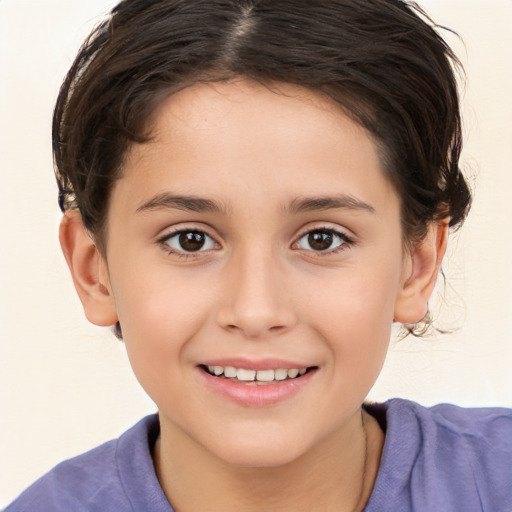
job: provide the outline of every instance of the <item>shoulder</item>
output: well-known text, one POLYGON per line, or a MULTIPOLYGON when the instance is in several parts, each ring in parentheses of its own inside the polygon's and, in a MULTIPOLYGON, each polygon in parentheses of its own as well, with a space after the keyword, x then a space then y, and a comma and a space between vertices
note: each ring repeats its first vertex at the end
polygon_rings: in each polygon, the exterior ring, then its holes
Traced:
POLYGON ((57 512, 67 510, 73 510, 78 512, 95 509, 85 504, 90 496, 97 491, 104 494, 104 489, 111 488, 110 494, 119 499, 119 487, 116 476, 115 463, 116 441, 110 441, 88 452, 61 463, 39 479, 26 490, 7 508, 5 512, 32 512, 53 510, 57 512))
POLYGON ((146 417, 125 433, 118 439, 110 441, 90 451, 61 463, 37 481, 19 496, 4 512, 71 511, 78 512, 86 511, 91 512, 108 510, 133 511, 130 493, 130 479, 136 478, 142 486, 149 481, 147 487, 158 487, 151 460, 150 450, 152 431, 155 438, 158 433, 158 419, 156 415, 146 417))
POLYGON ((376 489, 380 478, 387 487, 392 479, 411 504, 417 503, 417 508, 412 506, 407 510, 460 510, 504 512, 512 510, 512 410, 501 408, 463 408, 448 404, 443 404, 432 407, 425 407, 410 401, 397 399, 381 404, 368 405, 368 410, 377 417, 381 416, 386 424, 386 440, 376 489), (427 508, 420 507, 418 503, 428 504, 427 508))
POLYGON ((509 464, 512 460, 512 410, 504 408, 464 408, 449 404, 442 404, 431 407, 424 407, 416 403, 404 400, 392 400, 389 405, 387 417, 392 428, 396 428, 405 421, 418 436, 412 439, 422 441, 422 451, 441 460, 448 458, 448 462, 454 459, 478 466, 489 465, 496 469, 502 464, 509 464))
POLYGON ((441 404, 430 407, 426 407, 411 401, 399 399, 395 399, 382 404, 376 404, 377 408, 381 407, 385 412, 387 422, 392 424, 397 420, 413 424, 422 431, 448 437, 455 436, 486 443, 490 441, 507 441, 506 445, 510 448, 510 437, 503 438, 503 434, 512 432, 512 410, 498 407, 478 408, 465 408, 450 404, 441 404))

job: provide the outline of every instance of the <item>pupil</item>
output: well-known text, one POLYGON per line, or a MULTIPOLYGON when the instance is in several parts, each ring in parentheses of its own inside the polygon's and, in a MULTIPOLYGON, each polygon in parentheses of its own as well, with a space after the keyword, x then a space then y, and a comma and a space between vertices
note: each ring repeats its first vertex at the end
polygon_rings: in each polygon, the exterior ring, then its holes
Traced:
POLYGON ((316 231, 311 233, 310 233, 308 237, 308 241, 311 247, 315 250, 321 251, 329 249, 333 241, 333 234, 325 231, 316 231))
POLYGON ((195 232, 188 232, 179 234, 179 241, 180 245, 183 249, 187 251, 192 252, 200 250, 203 246, 205 242, 205 237, 203 233, 195 232))

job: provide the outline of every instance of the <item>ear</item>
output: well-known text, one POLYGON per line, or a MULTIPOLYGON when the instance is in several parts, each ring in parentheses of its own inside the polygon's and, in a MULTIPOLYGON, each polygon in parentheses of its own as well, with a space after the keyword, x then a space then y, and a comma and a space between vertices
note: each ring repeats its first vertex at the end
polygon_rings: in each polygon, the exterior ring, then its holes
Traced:
POLYGON ((80 213, 74 210, 65 212, 60 224, 59 237, 61 247, 72 276, 75 287, 84 308, 85 315, 91 323, 101 326, 110 326, 115 324, 118 320, 113 296, 107 270, 106 262, 83 225, 80 213))
POLYGON ((428 302, 435 286, 442 261, 446 251, 449 225, 449 218, 431 224, 424 239, 415 245, 411 252, 405 257, 400 287, 395 305, 394 320, 401 323, 413 324, 422 320, 428 312, 428 302))

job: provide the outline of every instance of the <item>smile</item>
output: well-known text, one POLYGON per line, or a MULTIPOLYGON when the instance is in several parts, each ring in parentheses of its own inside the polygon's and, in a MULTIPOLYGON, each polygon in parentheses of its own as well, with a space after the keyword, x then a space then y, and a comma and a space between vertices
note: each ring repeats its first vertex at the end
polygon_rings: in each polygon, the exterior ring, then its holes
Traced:
POLYGON ((318 373, 319 367, 315 366, 306 367, 296 363, 273 360, 252 362, 239 360, 238 364, 234 361, 225 362, 217 361, 206 362, 197 366, 201 379, 214 394, 244 407, 257 408, 263 408, 276 405, 285 401, 298 393, 303 389, 308 387, 318 373))
POLYGON ((308 370, 308 368, 278 369, 274 369, 254 370, 242 368, 236 368, 232 366, 218 366, 209 365, 201 367, 212 376, 248 383, 252 383, 260 385, 288 380, 295 379, 304 375, 308 370))

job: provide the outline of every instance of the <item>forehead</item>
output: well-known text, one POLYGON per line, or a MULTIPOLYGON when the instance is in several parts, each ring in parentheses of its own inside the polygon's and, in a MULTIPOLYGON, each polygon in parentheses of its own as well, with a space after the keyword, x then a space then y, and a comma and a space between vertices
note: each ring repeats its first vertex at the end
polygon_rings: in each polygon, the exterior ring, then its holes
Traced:
POLYGON ((152 140, 148 143, 134 145, 130 150, 123 169, 123 177, 114 189, 114 201, 117 189, 131 189, 131 201, 140 203, 143 197, 172 189, 174 192, 212 197, 226 194, 236 188, 235 196, 257 197, 262 194, 268 199, 269 191, 282 202, 293 201, 295 197, 322 195, 337 188, 345 194, 372 197, 393 194, 383 169, 377 148, 372 138, 361 126, 352 120, 329 98, 301 87, 280 83, 267 86, 240 78, 234 81, 208 84, 196 84, 170 96, 155 111, 152 121, 152 140))
POLYGON ((344 121, 345 117, 339 104, 325 95, 297 85, 279 82, 271 82, 264 84, 242 77, 226 81, 207 83, 197 83, 169 96, 156 110, 152 120, 158 136, 158 128, 171 130, 178 120, 180 123, 179 130, 189 129, 193 131, 207 127, 208 123, 214 120, 217 127, 221 129, 236 122, 244 124, 245 132, 255 136, 259 133, 265 135, 261 125, 262 121, 269 128, 267 124, 269 113, 275 119, 272 128, 277 131, 283 124, 287 132, 280 132, 281 137, 290 132, 290 127, 285 123, 291 118, 295 120, 297 129, 309 124, 313 130, 329 125, 332 127, 344 121), (246 123, 250 114, 252 123, 246 123))

